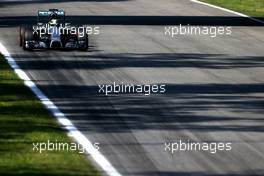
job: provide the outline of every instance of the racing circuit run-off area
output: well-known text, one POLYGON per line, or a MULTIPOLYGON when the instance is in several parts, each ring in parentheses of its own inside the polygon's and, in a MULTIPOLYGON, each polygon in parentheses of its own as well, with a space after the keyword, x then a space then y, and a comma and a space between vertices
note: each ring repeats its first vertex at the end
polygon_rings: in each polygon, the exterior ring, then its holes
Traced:
POLYGON ((260 0, 111 0, 82 0, 78 1, 66 0, 1 0, 0 5, 0 175, 9 176, 58 176, 198 176, 264 176, 264 11, 264 1, 260 0))

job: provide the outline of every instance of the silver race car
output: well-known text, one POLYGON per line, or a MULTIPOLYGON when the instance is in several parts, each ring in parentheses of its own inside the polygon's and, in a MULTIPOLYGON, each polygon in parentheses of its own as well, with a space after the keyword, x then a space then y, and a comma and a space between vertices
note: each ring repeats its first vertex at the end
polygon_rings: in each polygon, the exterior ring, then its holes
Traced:
POLYGON ((85 30, 84 26, 73 26, 69 23, 65 23, 65 14, 64 10, 58 9, 51 9, 47 10, 38 10, 37 25, 29 26, 31 25, 23 25, 19 27, 19 41, 20 45, 24 50, 45 49, 70 49, 87 50, 89 45, 88 39, 88 35, 85 30))

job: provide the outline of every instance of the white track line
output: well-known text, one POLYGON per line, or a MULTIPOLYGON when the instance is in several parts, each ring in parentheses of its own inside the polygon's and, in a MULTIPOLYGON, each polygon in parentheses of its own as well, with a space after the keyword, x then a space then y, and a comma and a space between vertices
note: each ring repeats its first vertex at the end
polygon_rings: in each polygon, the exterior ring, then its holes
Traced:
POLYGON ((208 3, 202 2, 198 0, 190 0, 193 2, 204 5, 218 9, 231 13, 236 14, 236 15, 248 18, 254 21, 260 22, 260 23, 264 24, 264 21, 260 20, 257 19, 241 13, 231 10, 224 8, 214 5, 208 3))
POLYGON ((4 55, 10 66, 14 69, 15 73, 19 76, 19 78, 23 80, 25 85, 30 88, 39 99, 51 113, 55 116, 58 121, 62 126, 64 128, 68 131, 68 134, 72 137, 80 144, 84 147, 87 152, 106 173, 110 176, 122 176, 99 151, 95 149, 93 145, 72 123, 69 119, 65 117, 65 116, 51 100, 44 94, 26 74, 17 64, 8 51, 0 41, 0 52, 4 55))

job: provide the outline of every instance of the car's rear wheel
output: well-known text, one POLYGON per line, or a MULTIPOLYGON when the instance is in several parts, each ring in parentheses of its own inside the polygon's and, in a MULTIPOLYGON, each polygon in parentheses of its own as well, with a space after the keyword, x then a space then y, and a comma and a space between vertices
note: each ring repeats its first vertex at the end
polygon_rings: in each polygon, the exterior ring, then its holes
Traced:
POLYGON ((24 39, 25 30, 25 26, 19 26, 19 43, 20 47, 22 47, 24 39))
POLYGON ((78 36, 78 40, 79 50, 85 51, 88 50, 89 46, 89 43, 88 34, 85 33, 83 36, 78 36))
POLYGON ((34 37, 32 28, 30 27, 26 27, 25 30, 24 34, 23 47, 24 50, 33 50, 33 45, 32 47, 29 43, 28 46, 26 46, 26 42, 30 41, 34 41, 34 37))

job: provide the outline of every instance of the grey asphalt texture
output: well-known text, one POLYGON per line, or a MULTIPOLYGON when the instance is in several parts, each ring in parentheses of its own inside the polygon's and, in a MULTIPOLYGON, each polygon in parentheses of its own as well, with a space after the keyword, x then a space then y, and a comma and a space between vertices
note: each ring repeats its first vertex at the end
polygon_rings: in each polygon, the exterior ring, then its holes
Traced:
POLYGON ((220 10, 194 3, 188 0, 92 0, 88 1, 54 0, 22 1, 0 1, 0 40, 7 48, 17 62, 38 86, 87 137, 92 142, 100 142, 100 151, 122 175, 127 176, 201 176, 243 176, 264 175, 264 28, 260 24, 220 10), (32 23, 38 9, 48 9, 51 8, 64 8, 71 21, 87 25, 100 26, 100 35, 90 35, 90 43, 91 47, 88 52, 47 50, 30 52, 23 51, 18 45, 18 39, 17 27, 22 22, 32 23), (227 26, 232 25, 232 35, 213 38, 206 36, 186 35, 173 38, 164 35, 164 27, 180 24, 178 23, 208 26, 219 25, 227 26), (107 96, 98 93, 98 84, 112 84, 113 82, 129 84, 166 84, 166 93, 147 96, 140 94, 118 94, 107 96), (164 142, 176 142, 180 140, 200 142, 232 142, 232 151, 219 151, 214 154, 202 151, 178 151, 172 154, 164 150, 164 142))

